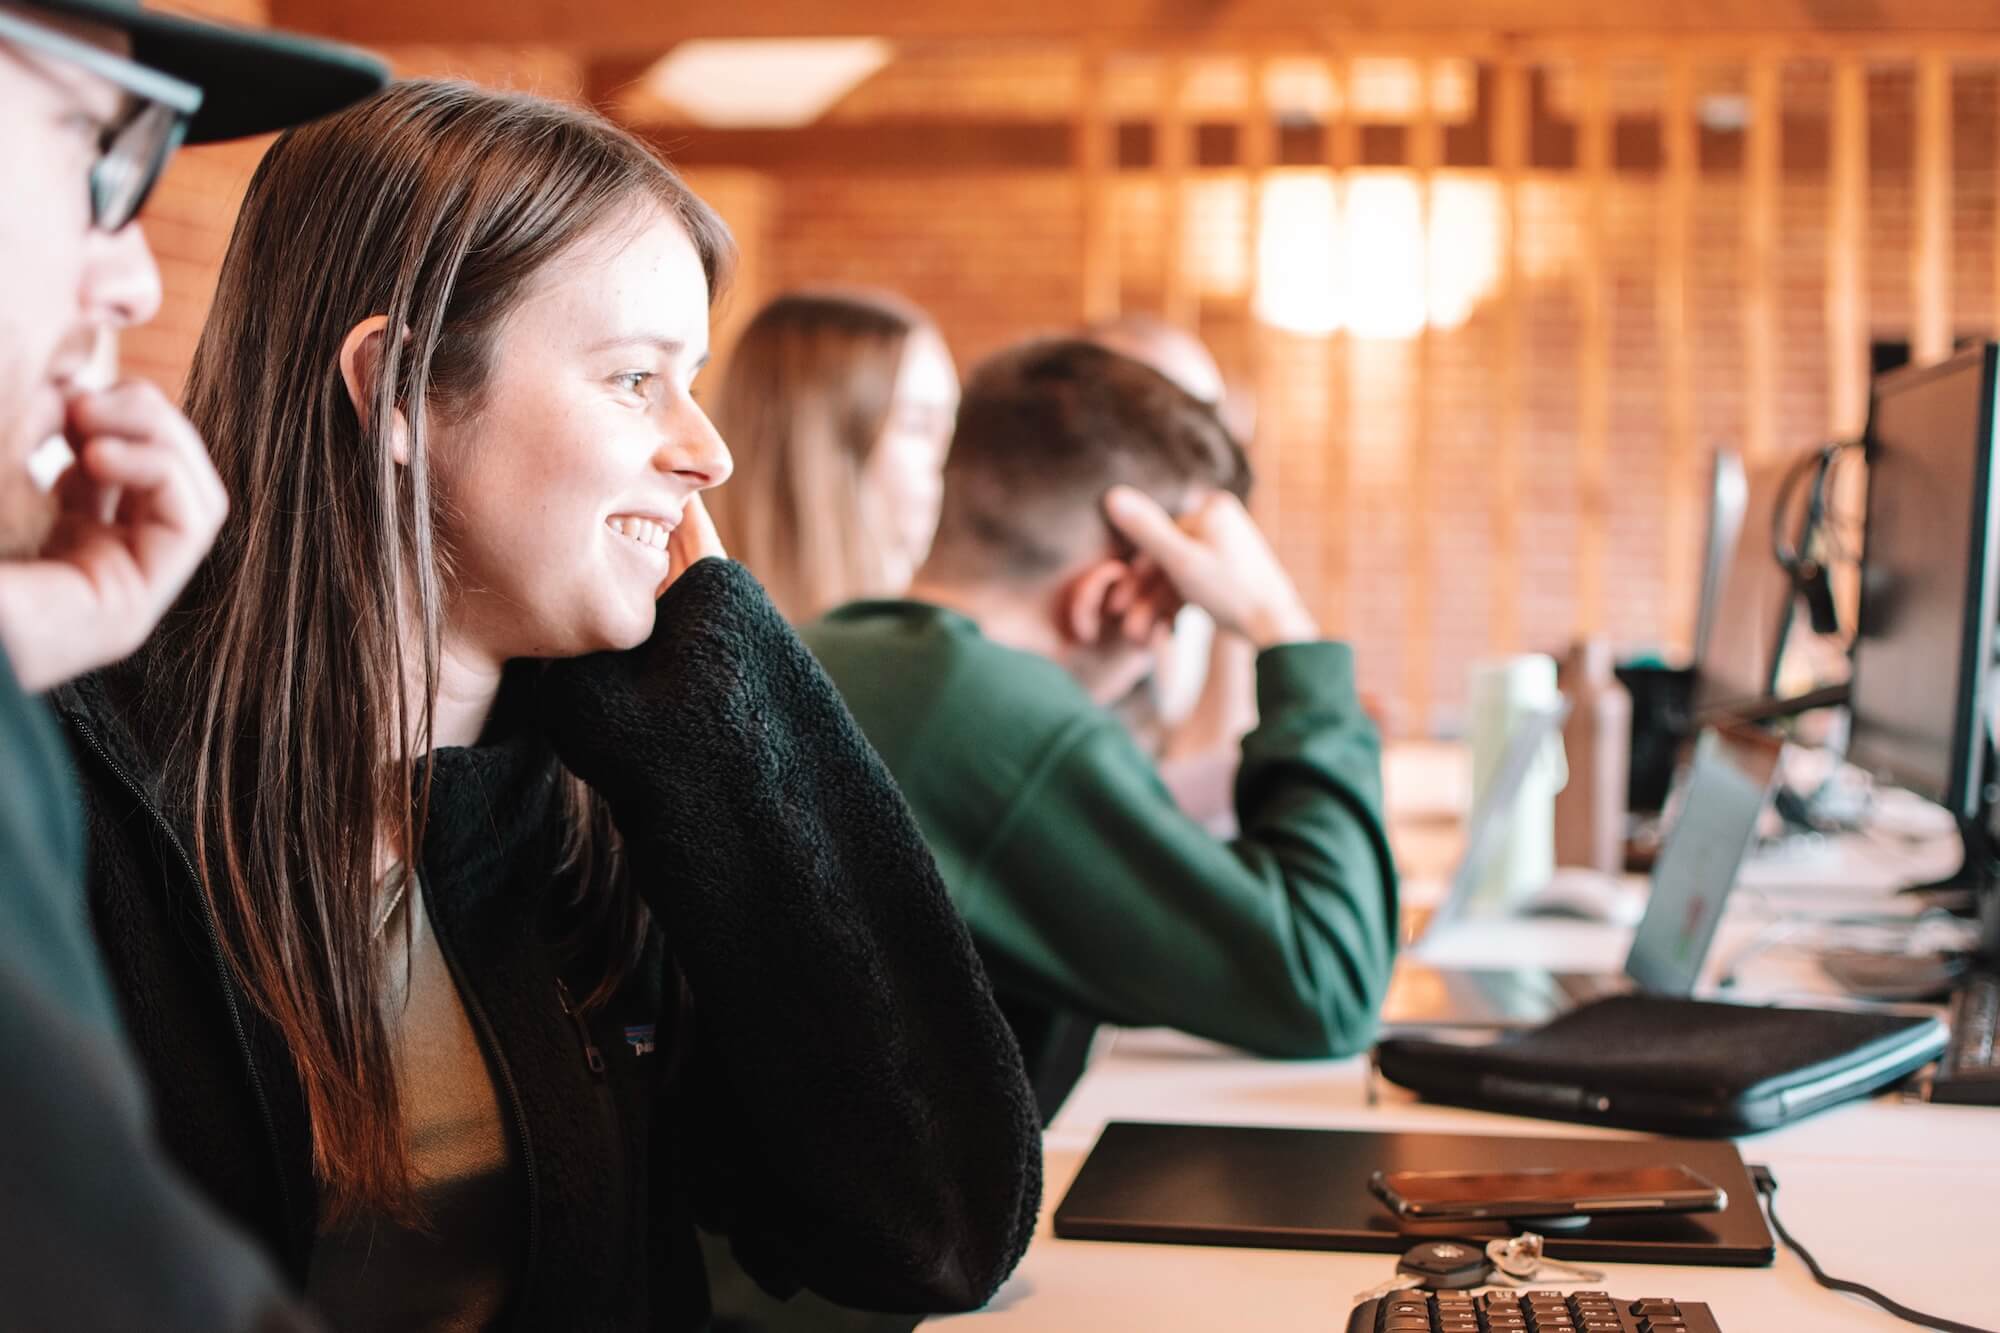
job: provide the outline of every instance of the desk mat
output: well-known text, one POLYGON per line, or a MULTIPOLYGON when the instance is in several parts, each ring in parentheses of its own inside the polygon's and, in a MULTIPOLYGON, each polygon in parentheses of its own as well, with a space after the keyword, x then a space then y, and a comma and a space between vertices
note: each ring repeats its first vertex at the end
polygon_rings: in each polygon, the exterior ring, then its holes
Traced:
POLYGON ((1544 1230, 1551 1258, 1621 1262, 1752 1267, 1770 1265, 1775 1249, 1752 1184, 1734 1145, 1726 1141, 1653 1138, 1553 1138, 1114 1122, 1107 1124, 1054 1215, 1054 1233, 1061 1238, 1186 1244, 1399 1253, 1421 1238, 1442 1237, 1481 1240, 1514 1232, 1507 1223, 1399 1224, 1367 1190, 1373 1171, 1556 1167, 1598 1169, 1680 1163, 1719 1186, 1728 1195, 1725 1209, 1715 1213, 1594 1218, 1580 1227, 1544 1230))

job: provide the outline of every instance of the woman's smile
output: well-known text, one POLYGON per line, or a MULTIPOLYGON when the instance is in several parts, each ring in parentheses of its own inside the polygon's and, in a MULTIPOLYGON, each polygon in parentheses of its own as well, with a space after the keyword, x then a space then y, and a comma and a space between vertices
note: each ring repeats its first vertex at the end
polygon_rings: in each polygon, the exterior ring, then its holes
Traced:
POLYGON ((670 519, 658 515, 618 514, 607 518, 604 523, 611 531, 643 547, 665 554, 673 531, 678 525, 678 517, 670 519))

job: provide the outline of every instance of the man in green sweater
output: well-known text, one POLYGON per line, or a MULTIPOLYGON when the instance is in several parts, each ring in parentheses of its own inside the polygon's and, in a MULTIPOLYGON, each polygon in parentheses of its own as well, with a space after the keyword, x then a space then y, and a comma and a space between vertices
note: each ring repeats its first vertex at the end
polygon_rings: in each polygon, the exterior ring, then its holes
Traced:
POLYGON ((1018 1033, 1048 1116, 1079 1074, 1086 1033, 1095 1022, 1169 1026, 1275 1057, 1337 1056, 1366 1047, 1393 962, 1397 881, 1382 821, 1379 737, 1357 701, 1351 649, 1323 639, 1295 588, 1242 504, 1223 489, 1240 459, 1214 412, 1141 364, 1089 342, 1051 339, 1009 349, 977 368, 964 388, 935 546, 906 600, 849 604, 803 631, 910 800, 1018 1033), (1177 809, 1148 758, 1105 708, 1147 673, 1167 622, 1184 601, 1257 647, 1258 726, 1243 740, 1235 798, 1241 836, 1219 841, 1177 809))

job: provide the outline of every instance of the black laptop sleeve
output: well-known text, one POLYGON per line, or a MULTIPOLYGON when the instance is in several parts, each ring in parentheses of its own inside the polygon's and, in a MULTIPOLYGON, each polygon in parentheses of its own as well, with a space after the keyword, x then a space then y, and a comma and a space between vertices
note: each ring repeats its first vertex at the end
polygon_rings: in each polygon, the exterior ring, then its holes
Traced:
POLYGON ((1910 1074, 1935 1058, 1945 1044, 1944 1026, 1936 1017, 1744 1006, 1647 995, 1608 997, 1572 1011, 1537 1029, 1473 1046, 1412 1038, 1385 1039, 1374 1056, 1382 1076, 1430 1100, 1545 1117, 1694 1136, 1726 1136, 1765 1131, 1836 1103, 1867 1095, 1910 1074))

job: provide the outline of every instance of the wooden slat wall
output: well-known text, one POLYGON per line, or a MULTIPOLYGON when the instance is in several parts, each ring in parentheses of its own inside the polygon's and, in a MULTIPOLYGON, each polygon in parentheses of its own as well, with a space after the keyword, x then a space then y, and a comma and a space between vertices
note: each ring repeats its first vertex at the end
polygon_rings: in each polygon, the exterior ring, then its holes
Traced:
POLYGON ((1743 202, 1743 310, 1746 387, 1744 454, 1752 464, 1772 457, 1777 451, 1776 412, 1777 360, 1777 243, 1780 177, 1781 111, 1778 67, 1774 57, 1759 57, 1750 64, 1748 83, 1749 120, 1744 151, 1743 202))
POLYGON ((1852 438, 1863 429, 1867 413, 1869 362, 1869 327, 1865 268, 1868 142, 1865 68, 1859 60, 1848 56, 1834 63, 1832 83, 1827 300, 1830 429, 1837 438, 1852 438))
POLYGON ((1080 63, 1081 96, 1076 128, 1077 142, 1076 158, 1080 177, 1082 254, 1080 291, 1082 320, 1087 324, 1109 319, 1119 313, 1121 276, 1112 156, 1114 128, 1109 114, 1107 88, 1107 57, 1102 50, 1086 50, 1080 63))
MULTIPOLYGON (((1433 585, 1437 567, 1433 555, 1433 432, 1431 396, 1434 349, 1428 318, 1415 344, 1414 404, 1408 446, 1405 492, 1404 665, 1405 717, 1412 728, 1428 730, 1433 704, 1433 585)), ((1421 89, 1411 132, 1409 162, 1417 180, 1422 235, 1426 310, 1430 307, 1434 208, 1434 175, 1444 156, 1443 136, 1433 105, 1435 82, 1432 62, 1422 60, 1418 65, 1421 89)))
MULTIPOLYGON (((1329 339, 1327 357, 1329 420, 1334 425, 1327 446, 1324 513, 1331 517, 1322 549, 1322 600, 1325 624, 1331 634, 1349 634, 1350 570, 1348 524, 1351 458, 1355 440, 1352 403, 1354 340, 1344 329, 1329 339)), ((1337 184, 1337 198, 1344 225, 1350 172, 1359 160, 1359 125, 1352 106, 1352 61, 1337 49, 1329 59, 1329 70, 1341 103, 1328 129, 1327 153, 1337 184)))
POLYGON ((1950 280, 1952 258, 1951 215, 1951 73, 1948 55, 1932 49, 1917 58, 1916 101, 1915 241, 1912 251, 1915 316, 1912 334, 1912 359, 1921 365, 1948 356, 1952 343, 1950 280))
POLYGON ((1267 68, 1265 59, 1253 56, 1247 61, 1248 95, 1240 141, 1246 193, 1243 268, 1246 278, 1241 296, 1240 313, 1246 333, 1244 348, 1246 358, 1245 369, 1255 411, 1268 415, 1277 397, 1267 332, 1256 313, 1258 276, 1261 268, 1260 239, 1263 227, 1264 194, 1277 153, 1276 126, 1266 99, 1267 68))
POLYGON ((1199 313, 1193 276, 1186 261, 1187 207, 1187 180, 1191 151, 1191 137, 1185 113, 1186 61, 1176 56, 1166 59, 1162 82, 1162 99, 1154 150, 1162 197, 1162 294, 1162 314, 1169 322, 1192 328, 1199 313))
POLYGON ((1503 59, 1495 69, 1495 114, 1492 126, 1491 156, 1500 197, 1501 229, 1499 278, 1494 296, 1499 333, 1492 491, 1490 580, 1492 647, 1499 654, 1519 651, 1521 643, 1521 545, 1522 459, 1526 412, 1521 244, 1524 205, 1522 193, 1528 134, 1528 70, 1519 60, 1503 59))
POLYGON ((1694 583, 1680 576, 1694 567, 1702 515, 1695 463, 1697 451, 1693 352, 1690 311, 1692 233, 1698 170, 1693 69, 1687 57, 1674 57, 1666 65, 1662 129, 1663 168, 1659 206, 1657 291, 1658 339, 1661 350, 1668 506, 1662 571, 1677 632, 1691 635, 1698 594, 1694 583))
POLYGON ((1611 177, 1611 120, 1607 71, 1601 62, 1591 61, 1578 70, 1578 131, 1579 223, 1576 267, 1580 320, 1578 356, 1578 424, 1577 455, 1579 507, 1577 577, 1577 627, 1585 637, 1602 633, 1606 623, 1606 577, 1608 564, 1610 375, 1611 338, 1606 268, 1611 177))
MULTIPOLYGON (((1872 328, 1867 286, 1870 149, 1867 69, 1874 58, 1916 70, 1910 340, 1920 362, 1947 355, 1952 344, 1952 59, 1943 46, 1870 56, 1863 47, 1836 44, 1827 50, 1831 92, 1826 157, 1825 344, 1828 430, 1852 437, 1866 422, 1871 337, 1899 337, 1899 327, 1872 328)), ((1695 299, 1701 166, 1697 72, 1714 57, 1692 46, 1665 54, 1653 275, 1661 383, 1665 537, 1659 557, 1675 641, 1691 629, 1705 508, 1699 456, 1711 445, 1698 426, 1695 299)), ((1529 406, 1525 314, 1528 274, 1525 193, 1530 175, 1530 69, 1545 53, 1531 42, 1491 52, 1490 163, 1499 201, 1499 275, 1486 305, 1496 333, 1490 381, 1490 534, 1482 580, 1493 652, 1557 646, 1523 642, 1524 467, 1529 406)), ((1575 67, 1577 246, 1569 259, 1581 332, 1576 355, 1578 546, 1575 626, 1598 632, 1610 621, 1613 337, 1610 196, 1616 178, 1608 46, 1569 51, 1575 67)), ((1741 447, 1754 462, 1807 443, 1780 410, 1781 198, 1785 177, 1781 68, 1798 54, 1775 44, 1742 58, 1748 110, 1740 177, 1741 275, 1734 294, 1743 337, 1741 447)), ((1437 427, 1432 403, 1438 340, 1428 329, 1413 339, 1413 398, 1399 500, 1406 542, 1402 589, 1400 716, 1421 729, 1441 713, 1439 683, 1463 665, 1435 661, 1441 570, 1436 559, 1437 427)), ((1331 633, 1348 633, 1352 599, 1351 506, 1357 502, 1352 453, 1367 424, 1356 420, 1357 343, 1343 327, 1326 340, 1327 451, 1316 474, 1318 608, 1331 633)), ((1104 100, 1105 52, 1088 53, 1077 131, 1083 190, 1084 315, 1101 319, 1117 308, 1120 264, 1111 212, 1114 130, 1104 100)), ((1264 188, 1277 161, 1277 127, 1263 97, 1267 56, 1246 55, 1252 97, 1243 114, 1239 164, 1248 193, 1240 316, 1246 324, 1243 367, 1261 403, 1272 409, 1284 398, 1274 339, 1254 317, 1264 188)), ((1200 307, 1184 248, 1192 136, 1183 106, 1185 56, 1167 57, 1154 164, 1165 201, 1163 315, 1193 325, 1200 307)), ((1430 102, 1432 54, 1417 55, 1426 95, 1411 124, 1405 160, 1417 180, 1428 255, 1446 136, 1430 102)), ((1327 166, 1344 220, 1361 145, 1351 97, 1352 50, 1336 49, 1325 58, 1341 103, 1327 127, 1327 166)), ((1995 228, 1996 309, 2000 309, 2000 227, 1995 228)), ((1280 506, 1296 522, 1305 511, 1294 502, 1280 506)))

